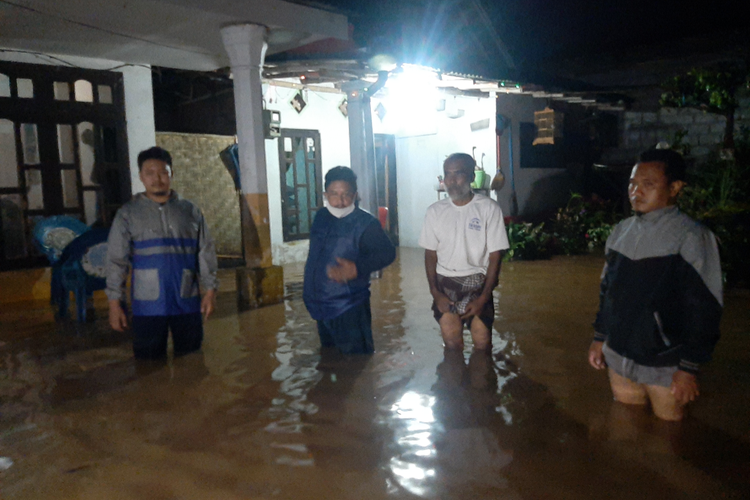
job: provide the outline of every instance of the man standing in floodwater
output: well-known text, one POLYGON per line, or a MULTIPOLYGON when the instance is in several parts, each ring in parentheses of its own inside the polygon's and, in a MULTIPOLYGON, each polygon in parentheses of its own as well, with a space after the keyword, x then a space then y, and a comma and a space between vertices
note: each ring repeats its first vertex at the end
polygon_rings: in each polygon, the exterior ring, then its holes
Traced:
POLYGON ((122 306, 128 269, 132 264, 132 323, 134 356, 140 359, 166 358, 168 334, 171 329, 175 356, 199 350, 203 339, 202 313, 205 319, 214 311, 217 282, 217 259, 214 244, 201 211, 196 205, 182 198, 171 189, 172 159, 170 153, 159 147, 153 147, 138 154, 139 175, 146 192, 138 194, 117 212, 108 238, 107 286, 106 291, 109 301, 109 323, 114 330, 121 331, 128 327, 128 319, 122 306), (202 299, 200 293, 200 287, 205 291, 202 299))
POLYGON ((655 149, 644 152, 632 171, 628 192, 635 215, 621 222, 615 227, 606 244, 606 262, 602 276, 599 311, 594 326, 596 334, 589 350, 589 363, 598 370, 609 367, 609 378, 615 399, 625 404, 644 405, 650 402, 655 415, 663 420, 677 421, 683 418, 685 405, 700 395, 697 377, 700 364, 709 361, 719 336, 719 324, 722 311, 722 278, 717 243, 711 231, 682 213, 675 205, 677 195, 685 185, 686 165, 681 155, 671 150, 655 149))
POLYGON ((427 211, 419 241, 420 246, 425 249, 425 266, 430 292, 434 299, 432 307, 435 318, 439 324, 445 347, 451 349, 464 349, 463 333, 464 323, 469 327, 475 349, 491 349, 491 335, 495 314, 492 293, 498 282, 503 251, 509 248, 502 210, 498 204, 490 198, 472 191, 471 184, 474 179, 475 161, 469 154, 453 153, 443 163, 445 186, 449 197, 432 204, 427 211))
POLYGON ((369 354, 375 352, 371 324, 370 293, 370 274, 389 265, 395 260, 395 249, 377 219, 355 205, 357 194, 357 177, 349 167, 337 166, 327 172, 324 185, 327 207, 317 211, 310 233, 310 248, 305 268, 303 299, 312 318, 316 320, 322 347, 335 347, 345 354, 369 354))

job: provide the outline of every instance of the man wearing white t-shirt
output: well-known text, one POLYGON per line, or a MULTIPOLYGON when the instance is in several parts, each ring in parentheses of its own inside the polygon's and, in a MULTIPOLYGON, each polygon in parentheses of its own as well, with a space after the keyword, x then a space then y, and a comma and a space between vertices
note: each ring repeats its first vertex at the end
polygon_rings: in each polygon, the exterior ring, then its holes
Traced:
POLYGON ((503 250, 509 248, 502 211, 497 203, 484 195, 473 193, 470 185, 474 179, 475 160, 465 153, 454 153, 446 159, 443 166, 445 187, 449 197, 433 204, 428 208, 419 241, 420 246, 425 248, 425 265, 430 291, 434 300, 432 307, 435 317, 439 324, 446 349, 463 349, 463 324, 467 325, 470 330, 475 349, 489 349, 491 345, 491 334, 494 317, 494 305, 492 293, 498 282, 503 250))

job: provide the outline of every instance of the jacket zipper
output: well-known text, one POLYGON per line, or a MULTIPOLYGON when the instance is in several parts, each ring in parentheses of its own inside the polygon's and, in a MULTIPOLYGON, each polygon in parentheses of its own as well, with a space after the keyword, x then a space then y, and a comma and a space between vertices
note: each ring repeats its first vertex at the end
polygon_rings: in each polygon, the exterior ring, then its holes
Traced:
POLYGON ((659 311, 654 311, 654 316, 657 326, 658 330, 663 341, 666 346, 669 347, 671 346, 671 343, 665 334, 663 328, 660 316, 658 312, 659 311))

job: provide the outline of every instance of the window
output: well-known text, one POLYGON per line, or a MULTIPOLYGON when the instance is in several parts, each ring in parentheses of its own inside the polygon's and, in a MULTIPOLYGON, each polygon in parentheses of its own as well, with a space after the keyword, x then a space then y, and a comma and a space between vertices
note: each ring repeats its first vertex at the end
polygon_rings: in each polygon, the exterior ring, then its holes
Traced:
POLYGON ((48 261, 36 251, 30 236, 37 221, 51 216, 66 215, 80 219, 89 224, 109 224, 116 210, 130 197, 131 190, 128 157, 122 74, 114 72, 58 67, 51 71, 49 66, 0 61, 0 206, 0 271, 49 265, 48 261))
POLYGON ((278 142, 279 146, 279 161, 281 177, 281 194, 284 241, 290 241, 309 238, 311 224, 318 209, 322 208, 323 204, 322 187, 322 172, 320 150, 320 135, 318 131, 310 130, 304 130, 282 129, 278 142))

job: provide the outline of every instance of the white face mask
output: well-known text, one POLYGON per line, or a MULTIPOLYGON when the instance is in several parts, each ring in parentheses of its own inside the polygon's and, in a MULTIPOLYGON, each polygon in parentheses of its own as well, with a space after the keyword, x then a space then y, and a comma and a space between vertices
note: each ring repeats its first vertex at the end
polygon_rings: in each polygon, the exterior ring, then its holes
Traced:
POLYGON ((327 208, 330 213, 335 217, 340 219, 350 214, 354 211, 355 207, 354 202, 348 206, 343 208, 338 208, 328 205, 327 208))

